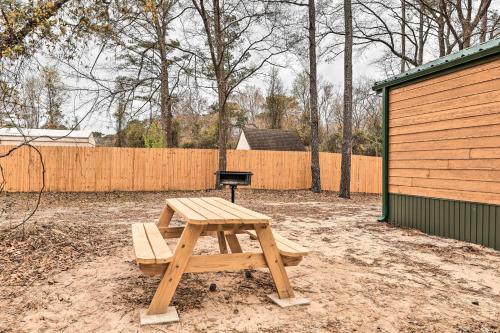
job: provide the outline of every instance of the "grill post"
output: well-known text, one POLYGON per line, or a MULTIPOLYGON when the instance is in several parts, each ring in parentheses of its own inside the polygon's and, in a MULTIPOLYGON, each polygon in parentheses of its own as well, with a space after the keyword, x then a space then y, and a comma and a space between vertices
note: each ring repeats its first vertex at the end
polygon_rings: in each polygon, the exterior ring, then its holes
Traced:
POLYGON ((237 185, 231 185, 231 202, 234 203, 235 203, 235 192, 237 185))

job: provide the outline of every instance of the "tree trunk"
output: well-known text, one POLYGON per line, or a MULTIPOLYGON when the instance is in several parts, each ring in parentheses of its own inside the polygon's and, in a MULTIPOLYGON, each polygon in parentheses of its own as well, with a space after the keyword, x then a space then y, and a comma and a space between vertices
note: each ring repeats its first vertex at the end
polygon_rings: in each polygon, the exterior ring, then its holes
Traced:
POLYGON ((424 47, 424 6, 421 2, 420 6, 419 15, 418 42, 418 54, 417 61, 418 65, 422 65, 423 63, 424 47))
POLYGON ((123 125, 124 119, 124 115, 125 105, 120 101, 118 105, 117 110, 115 114, 116 120, 117 122, 115 146, 119 147, 123 147, 124 143, 124 134, 123 130, 124 124, 123 125))
POLYGON ((218 171, 225 171, 227 166, 227 133, 228 129, 226 109, 227 85, 224 66, 224 44, 223 33, 221 25, 221 16, 219 0, 213 0, 214 14, 214 32, 216 55, 217 62, 214 67, 216 74, 218 92, 219 140, 219 160, 218 171))
POLYGON ((438 36, 439 53, 439 57, 442 57, 446 55, 445 31, 445 23, 441 13, 441 15, 437 21, 437 27, 438 33, 437 38, 438 36))
POLYGON ((480 43, 482 43, 486 42, 487 33, 488 27, 487 29, 488 17, 487 12, 486 12, 481 19, 481 23, 480 38, 480 43))
POLYGON ((168 66, 168 62, 166 58, 162 54, 161 67, 161 73, 160 100, 161 120, 164 133, 164 141, 166 147, 173 147, 172 119, 173 119, 172 111, 171 98, 169 89, 168 66))
POLYGON ((218 85, 218 108, 219 140, 219 162, 218 171, 225 171, 227 166, 227 135, 228 127, 227 123, 226 104, 225 102, 226 98, 226 85, 224 77, 218 85))
POLYGON ((309 62, 310 66, 309 70, 310 86, 311 137, 311 154, 312 192, 317 193, 321 192, 320 166, 319 159, 319 127, 318 104, 317 79, 317 67, 316 44, 316 15, 315 0, 309 0, 308 10, 309 8, 309 62))
MULTIPOLYGON (((401 53, 404 57, 406 54, 406 2, 405 0, 401 0, 401 53)), ((400 68, 400 72, 403 73, 405 70, 406 66, 405 59, 401 58, 400 68)), ((347 5, 345 1, 344 4, 344 9, 346 5, 347 5)), ((349 5, 350 7, 350 3, 349 1, 349 5)))
POLYGON ((339 196, 343 198, 350 198, 351 165, 352 128, 352 45, 353 41, 351 0, 344 0, 345 41, 344 62, 344 102, 343 125, 342 155, 341 168, 341 174, 340 191, 339 196))

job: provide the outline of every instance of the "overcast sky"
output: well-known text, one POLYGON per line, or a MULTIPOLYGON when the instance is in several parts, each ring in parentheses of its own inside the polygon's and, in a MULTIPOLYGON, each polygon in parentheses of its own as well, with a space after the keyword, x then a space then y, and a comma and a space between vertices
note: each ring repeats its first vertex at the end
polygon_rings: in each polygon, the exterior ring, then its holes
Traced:
MULTIPOLYGON (((375 81, 385 78, 380 68, 375 62, 381 56, 384 49, 380 46, 372 46, 369 50, 361 54, 355 51, 353 57, 353 70, 354 80, 361 77, 368 78, 375 81)), ((318 66, 318 77, 322 80, 329 81, 340 87, 343 85, 343 54, 340 54, 335 60, 328 63, 319 61, 318 66)), ((114 123, 109 114, 101 110, 88 117, 82 124, 82 129, 102 132, 107 134, 115 132, 114 123)), ((299 63, 299 61, 287 60, 287 67, 280 69, 280 75, 287 91, 290 91, 296 75, 304 70, 304 64, 299 63)), ((262 93, 265 93, 267 81, 265 76, 259 75, 249 80, 241 86, 248 84, 261 88, 262 93)), ((427 45, 426 48, 428 53, 424 55, 424 63, 433 60, 438 49, 434 50, 432 45, 427 45)), ((79 103, 74 98, 67 104, 68 110, 73 110, 75 105, 79 103)), ((500 0, 494 0, 491 5, 491 9, 500 9, 500 0)), ((77 116, 81 117, 86 113, 85 109, 81 109, 76 112, 77 116)), ((112 55, 106 57, 105 61, 109 62, 114 60, 112 55)), ((69 85, 82 85, 72 80, 69 85)), ((182 35, 176 36, 182 44, 182 35)), ((216 99, 214 93, 210 102, 216 99)), ((269 72, 267 67, 263 72, 269 72)), ((89 59, 93 58, 90 55, 89 59)))
MULTIPOLYGON (((354 54, 353 71, 354 78, 365 77, 372 78, 374 82, 382 77, 382 73, 373 62, 380 56, 380 52, 375 49, 364 55, 354 54)), ((339 86, 343 86, 343 54, 330 63, 320 63, 318 67, 318 76, 323 80, 331 82, 339 86)), ((82 123, 82 129, 102 132, 108 134, 115 132, 114 122, 106 112, 95 112, 82 123)), ((303 66, 296 61, 289 61, 289 65, 285 68, 280 69, 280 75, 287 91, 290 91, 294 80, 297 74, 303 70, 303 66)), ((250 84, 261 88, 262 92, 265 92, 267 83, 265 76, 258 76, 249 80, 246 84, 250 84)), ((67 105, 69 109, 73 109, 75 104, 73 100, 67 105)), ((84 109, 76 112, 80 118, 85 113, 84 109)), ((78 84, 72 79, 72 85, 78 84)))

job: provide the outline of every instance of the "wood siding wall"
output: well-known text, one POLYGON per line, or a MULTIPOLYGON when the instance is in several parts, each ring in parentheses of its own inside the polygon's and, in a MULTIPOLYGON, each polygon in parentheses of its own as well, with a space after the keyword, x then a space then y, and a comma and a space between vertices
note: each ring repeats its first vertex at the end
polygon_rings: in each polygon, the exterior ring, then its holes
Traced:
POLYGON ((392 193, 494 204, 500 204, 500 59, 497 59, 455 72, 391 90, 389 96, 389 192, 392 193))
MULTIPOLYGON (((215 185, 215 172, 217 168, 217 150, 185 149, 100 148, 58 147, 40 147, 46 171, 45 178, 45 191, 66 192, 137 191, 194 190, 213 189, 215 185)), ((309 189, 311 184, 310 152, 250 151, 228 151, 228 170, 253 172, 252 184, 251 188, 280 190, 299 189, 309 189)), ((32 192, 39 191, 41 184, 41 164, 36 151, 24 146, 8 157, 0 159, 5 181, 4 190, 12 192, 32 192)), ((353 156, 351 190, 355 192, 372 193, 381 193, 381 157, 353 156)), ((322 189, 336 191, 339 187, 341 154, 320 153, 322 189)), ((0 154, 5 153, 9 147, 0 146, 0 154)))

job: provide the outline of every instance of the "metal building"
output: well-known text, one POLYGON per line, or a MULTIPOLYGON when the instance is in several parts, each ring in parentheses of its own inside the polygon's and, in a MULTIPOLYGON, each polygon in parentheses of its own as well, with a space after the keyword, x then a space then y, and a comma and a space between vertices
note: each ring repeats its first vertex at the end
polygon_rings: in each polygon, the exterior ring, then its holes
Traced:
POLYGON ((436 60, 375 84, 374 90, 382 93, 384 146, 383 167, 383 215, 381 219, 402 227, 415 228, 430 234, 472 242, 500 250, 500 40, 498 38, 436 60))

